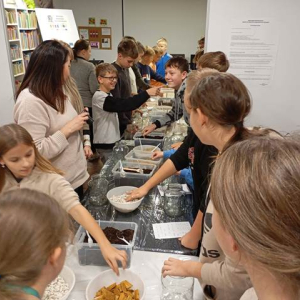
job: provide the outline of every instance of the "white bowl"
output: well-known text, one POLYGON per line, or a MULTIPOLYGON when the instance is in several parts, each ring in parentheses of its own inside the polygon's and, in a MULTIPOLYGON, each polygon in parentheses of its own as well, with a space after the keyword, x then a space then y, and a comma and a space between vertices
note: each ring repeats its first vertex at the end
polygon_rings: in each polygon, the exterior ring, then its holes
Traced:
POLYGON ((64 280, 68 285, 69 287, 69 291, 62 297, 58 299, 60 300, 66 300, 70 294, 72 290, 74 287, 76 279, 75 280, 75 275, 72 269, 65 265, 64 266, 60 274, 59 274, 64 280))
POLYGON ((118 284, 124 280, 130 281, 129 282, 133 285, 132 289, 139 289, 140 299, 143 300, 144 296, 144 284, 140 277, 136 274, 129 270, 125 269, 126 270, 120 269, 119 268, 120 275, 118 276, 111 270, 107 270, 102 272, 95 277, 95 278, 90 281, 86 289, 86 300, 93 300, 97 292, 103 287, 107 287, 112 284, 116 282, 118 284))
POLYGON ((132 186, 122 186, 111 189, 107 194, 107 198, 109 201, 115 208, 117 210, 124 213, 128 213, 133 211, 138 208, 144 198, 144 197, 136 201, 132 201, 125 203, 119 203, 111 200, 112 196, 118 196, 124 194, 129 191, 136 189, 136 187, 132 186))
POLYGON ((139 158, 143 159, 144 158, 151 159, 153 153, 152 151, 156 148, 158 150, 160 150, 160 148, 152 145, 142 145, 142 148, 141 146, 137 146, 133 148, 133 151, 136 157, 139 158))

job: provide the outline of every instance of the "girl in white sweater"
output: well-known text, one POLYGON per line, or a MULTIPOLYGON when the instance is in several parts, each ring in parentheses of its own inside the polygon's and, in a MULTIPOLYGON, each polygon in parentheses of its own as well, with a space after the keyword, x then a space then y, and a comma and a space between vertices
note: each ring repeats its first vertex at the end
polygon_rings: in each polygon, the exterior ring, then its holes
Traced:
POLYGON ((22 127, 16 124, 11 124, 0 127, 0 194, 6 191, 16 189, 27 188, 43 192, 57 200, 64 209, 95 238, 108 265, 118 274, 117 260, 121 261, 125 269, 127 257, 125 252, 118 250, 112 246, 105 236, 102 230, 87 210, 80 204, 78 196, 67 181, 60 175, 63 173, 56 168, 46 159, 41 156, 36 147, 30 134, 22 127))

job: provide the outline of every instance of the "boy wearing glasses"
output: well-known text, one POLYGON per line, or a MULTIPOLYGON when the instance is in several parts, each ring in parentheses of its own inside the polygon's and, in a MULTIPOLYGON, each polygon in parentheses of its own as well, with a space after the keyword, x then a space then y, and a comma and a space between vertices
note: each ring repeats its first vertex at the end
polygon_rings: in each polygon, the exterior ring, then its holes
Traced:
POLYGON ((96 75, 100 85, 98 90, 95 93, 92 99, 94 126, 94 144, 97 151, 101 156, 102 160, 105 162, 111 154, 115 144, 121 137, 119 125, 118 113, 129 112, 138 108, 148 100, 150 96, 154 96, 159 94, 159 87, 151 88, 141 93, 134 96, 125 98, 115 97, 110 92, 115 89, 118 81, 118 71, 112 64, 106 63, 99 64, 96 69, 96 75))

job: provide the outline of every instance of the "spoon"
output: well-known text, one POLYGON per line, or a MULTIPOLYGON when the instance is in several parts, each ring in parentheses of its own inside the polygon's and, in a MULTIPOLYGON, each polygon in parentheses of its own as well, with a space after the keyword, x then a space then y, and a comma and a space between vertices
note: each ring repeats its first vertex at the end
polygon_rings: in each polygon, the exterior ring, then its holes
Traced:
POLYGON ((88 231, 86 229, 86 233, 88 237, 88 242, 89 248, 91 248, 93 244, 93 240, 90 235, 88 231))
POLYGON ((141 139, 139 137, 139 141, 142 152, 143 150, 143 145, 142 147, 141 139))
POLYGON ((120 237, 118 236, 118 232, 116 235, 118 239, 119 239, 123 241, 128 245, 130 245, 130 243, 123 237, 125 236, 120 237))
POLYGON ((120 159, 120 176, 124 178, 126 177, 126 174, 123 167, 122 161, 120 159))
POLYGON ((151 152, 154 152, 161 144, 160 142, 151 152))

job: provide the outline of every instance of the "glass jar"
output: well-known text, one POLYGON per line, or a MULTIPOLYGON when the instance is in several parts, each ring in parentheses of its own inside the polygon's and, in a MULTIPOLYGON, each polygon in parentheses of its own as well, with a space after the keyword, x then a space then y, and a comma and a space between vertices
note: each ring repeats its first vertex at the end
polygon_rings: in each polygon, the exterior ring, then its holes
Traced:
POLYGON ((171 143, 174 144, 180 142, 182 142, 184 139, 184 135, 180 132, 176 132, 172 135, 171 139, 171 143))
POLYGON ((181 216, 184 212, 185 207, 184 206, 185 195, 184 192, 177 190, 169 190, 169 189, 164 192, 164 210, 166 214, 170 217, 177 217, 181 216))
POLYGON ((129 150, 129 148, 124 141, 120 140, 122 141, 117 142, 113 148, 113 154, 115 161, 124 160, 126 155, 128 154, 129 150))
POLYGON ((193 299, 194 278, 190 277, 168 276, 161 278, 162 288, 161 300, 189 300, 193 299))
POLYGON ((90 181, 88 185, 89 185, 89 204, 93 206, 101 206, 107 203, 108 201, 106 195, 108 191, 108 181, 104 178, 103 178, 99 175, 94 175, 96 176, 92 176, 90 181))

